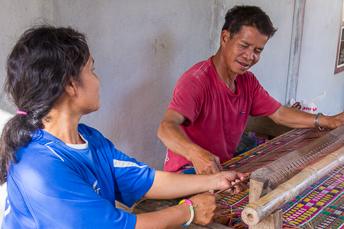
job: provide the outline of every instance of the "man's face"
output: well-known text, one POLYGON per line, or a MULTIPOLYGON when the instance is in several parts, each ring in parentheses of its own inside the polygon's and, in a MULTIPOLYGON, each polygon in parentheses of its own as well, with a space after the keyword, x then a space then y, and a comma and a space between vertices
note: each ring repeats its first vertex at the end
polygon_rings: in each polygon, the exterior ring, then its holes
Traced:
POLYGON ((221 51, 224 58, 225 64, 225 68, 228 74, 242 74, 259 61, 260 55, 265 45, 268 40, 267 36, 260 33, 255 27, 249 26, 242 26, 241 30, 237 33, 235 35, 231 35, 227 30, 222 31, 221 36, 221 51))

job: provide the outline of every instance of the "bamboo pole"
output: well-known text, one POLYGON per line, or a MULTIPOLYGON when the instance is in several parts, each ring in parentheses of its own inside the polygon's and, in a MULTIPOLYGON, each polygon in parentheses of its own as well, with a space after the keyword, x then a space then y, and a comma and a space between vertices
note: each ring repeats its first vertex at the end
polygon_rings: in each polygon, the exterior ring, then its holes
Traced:
POLYGON ((309 186, 331 171, 339 166, 344 165, 344 147, 339 148, 339 149, 328 155, 319 161, 313 164, 308 166, 299 173, 291 178, 291 179, 285 182, 269 193, 253 203, 249 203, 244 209, 242 213, 242 219, 246 224, 251 225, 255 225, 282 206, 284 204, 291 200, 303 191, 309 186))

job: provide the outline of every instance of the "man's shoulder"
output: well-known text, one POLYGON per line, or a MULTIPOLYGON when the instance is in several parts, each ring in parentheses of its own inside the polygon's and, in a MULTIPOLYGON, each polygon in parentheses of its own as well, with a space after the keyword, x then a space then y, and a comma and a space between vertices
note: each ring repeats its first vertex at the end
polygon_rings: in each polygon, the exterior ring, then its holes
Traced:
POLYGON ((247 86, 254 86, 258 83, 259 83, 258 79, 256 77, 252 72, 248 71, 246 71, 246 72, 237 76, 237 82, 247 86))
POLYGON ((244 73, 237 76, 237 79, 239 79, 243 81, 256 80, 257 80, 255 75, 253 75, 255 74, 249 71, 248 71, 244 72, 244 73))
POLYGON ((190 67, 182 76, 182 78, 200 79, 210 74, 210 70, 212 66, 210 58, 199 62, 190 67))
POLYGON ((190 85, 191 84, 195 86, 199 87, 203 85, 208 84, 211 78, 210 75, 212 74, 211 72, 212 64, 210 59, 208 59, 199 62, 195 64, 182 74, 182 75, 179 79, 177 85, 190 85))

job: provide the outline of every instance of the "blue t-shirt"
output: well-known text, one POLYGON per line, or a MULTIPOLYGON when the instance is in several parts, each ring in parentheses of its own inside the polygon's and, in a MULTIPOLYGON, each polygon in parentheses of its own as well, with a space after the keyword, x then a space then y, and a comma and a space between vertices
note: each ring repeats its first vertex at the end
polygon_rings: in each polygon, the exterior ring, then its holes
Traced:
POLYGON ((112 143, 96 130, 80 123, 79 132, 88 143, 88 147, 84 149, 74 149, 44 130, 39 130, 34 133, 31 141, 26 147, 22 147, 16 154, 17 163, 13 163, 10 167, 7 179, 7 187, 8 195, 6 203, 5 215, 2 227, 7 228, 97 228, 134 228, 136 223, 135 215, 116 208, 115 199, 130 206, 141 198, 149 190, 153 183, 155 174, 155 170, 117 150, 112 143))

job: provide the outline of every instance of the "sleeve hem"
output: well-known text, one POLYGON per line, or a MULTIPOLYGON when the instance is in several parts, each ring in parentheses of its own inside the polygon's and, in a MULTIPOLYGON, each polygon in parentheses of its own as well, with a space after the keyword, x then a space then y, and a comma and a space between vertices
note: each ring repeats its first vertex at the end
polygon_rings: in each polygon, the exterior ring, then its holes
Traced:
POLYGON ((179 107, 171 106, 171 105, 167 108, 170 109, 179 113, 183 116, 184 116, 184 118, 188 119, 191 123, 194 122, 194 119, 189 118, 191 117, 191 114, 185 114, 188 112, 185 112, 181 109, 179 107))
POLYGON ((280 104, 282 103, 277 102, 276 106, 268 112, 261 114, 256 115, 252 114, 252 116, 258 117, 263 116, 269 116, 276 112, 282 105, 280 104))
MULTIPOLYGON (((141 199, 149 190, 152 186, 154 181, 155 175, 155 170, 151 168, 150 169, 151 171, 148 179, 147 180, 147 184, 143 186, 140 190, 140 192, 135 194, 135 198, 131 198, 126 201, 123 201, 123 203, 129 207, 132 207, 134 203, 141 199)), ((132 193, 128 195, 133 195, 132 193)))

